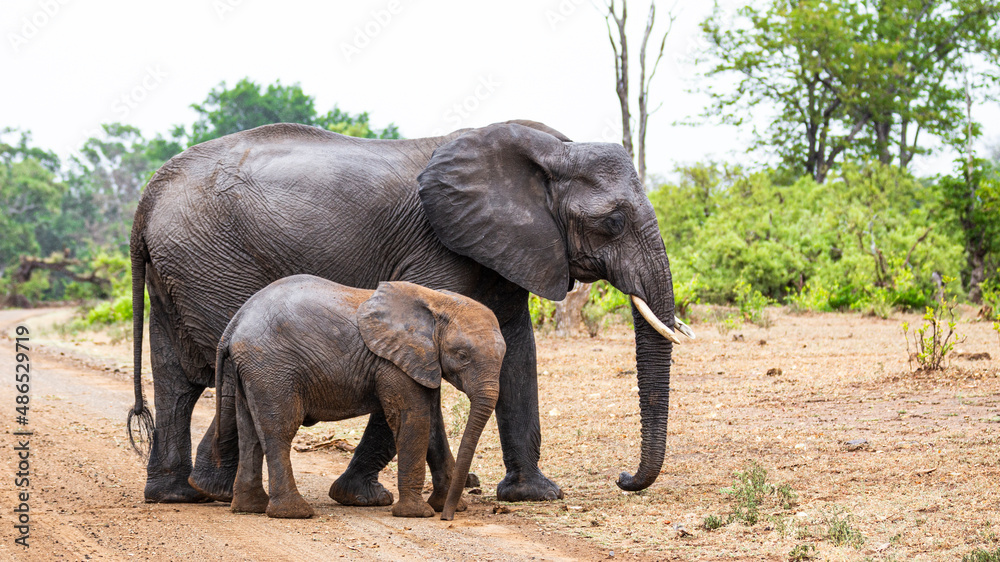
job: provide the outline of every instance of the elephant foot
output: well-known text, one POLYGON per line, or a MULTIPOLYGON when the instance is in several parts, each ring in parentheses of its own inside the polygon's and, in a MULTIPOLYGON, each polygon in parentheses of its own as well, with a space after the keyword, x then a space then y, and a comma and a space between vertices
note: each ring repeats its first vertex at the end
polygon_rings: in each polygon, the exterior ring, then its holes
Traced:
POLYGON ((233 495, 233 485, 236 475, 236 470, 218 469, 200 469, 196 465, 188 479, 188 484, 196 490, 208 497, 214 500, 224 502, 232 501, 233 495))
POLYGON ((269 505, 269 498, 262 486, 258 486, 256 489, 252 489, 245 492, 234 493, 231 505, 231 510, 235 513, 265 513, 269 505))
POLYGON ((273 498, 268 502, 266 510, 266 516, 273 518, 281 518, 304 519, 313 517, 314 513, 313 508, 304 499, 301 495, 296 493, 277 498, 273 498))
POLYGON ((191 486, 186 480, 180 482, 173 480, 168 481, 148 479, 144 492, 144 499, 145 503, 203 503, 212 501, 212 499, 191 486))
POLYGON ((329 496, 334 500, 342 505, 349 506, 387 506, 392 505, 394 498, 392 494, 376 480, 370 481, 361 481, 350 479, 345 472, 330 487, 329 496))
POLYGON ((430 505, 421 499, 406 502, 402 500, 393 506, 391 511, 393 516, 398 517, 432 517, 436 511, 430 505))
POLYGON ((563 492, 559 486, 545 476, 536 467, 524 472, 508 472, 497 488, 497 499, 501 501, 515 502, 522 501, 551 501, 564 498, 563 492))
MULTIPOLYGON (((442 512, 443 510, 447 495, 447 490, 441 493, 440 494, 436 489, 427 500, 427 504, 433 508, 435 512, 442 512)), ((455 511, 463 511, 467 510, 468 506, 464 499, 460 498, 455 511)))
POLYGON ((481 486, 480 480, 476 474, 470 472, 467 477, 464 488, 476 488, 481 486))

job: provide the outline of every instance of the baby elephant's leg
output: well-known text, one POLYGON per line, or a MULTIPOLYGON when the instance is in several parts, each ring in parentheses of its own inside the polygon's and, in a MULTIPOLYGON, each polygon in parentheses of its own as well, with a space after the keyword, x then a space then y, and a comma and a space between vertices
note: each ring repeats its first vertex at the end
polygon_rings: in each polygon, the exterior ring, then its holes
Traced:
POLYGON ((267 507, 269 499, 262 485, 262 474, 263 452, 258 435, 245 400, 241 393, 237 393, 236 402, 236 410, 237 424, 240 446, 240 452, 238 469, 233 489, 233 497, 231 506, 232 512, 264 513, 267 507))
POLYGON ((259 416, 257 422, 262 431, 263 450, 267 460, 270 498, 266 511, 267 516, 275 518, 311 518, 314 514, 313 509, 297 490, 290 460, 291 443, 303 418, 299 407, 285 404, 283 407, 274 404, 262 410, 269 413, 260 416, 261 410, 254 410, 259 416))
POLYGON ((434 515, 434 510, 422 497, 430 428, 430 419, 429 410, 431 399, 421 389, 413 391, 402 410, 397 412, 387 412, 387 419, 394 432, 398 457, 398 483, 399 499, 392 509, 393 515, 399 517, 430 517, 434 515), (413 395, 420 395, 416 400, 413 395))
MULTIPOLYGON (((443 418, 440 405, 440 389, 435 389, 433 403, 429 412, 431 416, 430 429, 430 436, 427 455, 427 461, 431 470, 433 490, 427 502, 437 512, 443 511, 444 504, 448 493, 455 466, 455 460, 451 452, 444 426, 443 418)), ((467 507, 466 501, 460 499, 455 511, 465 511, 467 507)))

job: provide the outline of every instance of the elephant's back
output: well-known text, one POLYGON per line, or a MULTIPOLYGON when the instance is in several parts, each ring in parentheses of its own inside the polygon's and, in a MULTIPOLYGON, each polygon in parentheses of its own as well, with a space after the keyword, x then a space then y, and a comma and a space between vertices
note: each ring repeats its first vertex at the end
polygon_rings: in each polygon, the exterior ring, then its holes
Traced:
POLYGON ((267 331, 271 323, 294 324, 298 319, 302 319, 302 324, 296 327, 293 337, 298 337, 301 332, 317 329, 316 323, 356 324, 356 316, 359 306, 373 294, 372 290, 349 287, 310 274, 296 274, 274 281, 258 291, 246 300, 233 320, 229 330, 234 336, 238 334, 249 335, 255 330, 267 331))
POLYGON ((161 223, 178 215, 201 217, 200 212, 237 214, 248 209, 258 211, 263 204, 275 211, 325 209, 359 198, 355 192, 363 187, 364 194, 387 200, 397 200, 416 189, 416 178, 426 165, 436 147, 449 137, 407 140, 364 139, 346 136, 313 127, 290 122, 259 127, 198 144, 173 157, 154 174, 142 196, 140 208, 148 213, 147 219, 157 218, 161 223))
MULTIPOLYGON (((370 361, 357 324, 357 310, 373 291, 348 287, 310 275, 294 275, 273 282, 247 300, 227 327, 224 338, 234 357, 243 365, 253 365, 263 373, 278 373, 287 371, 289 382, 301 393, 306 395, 343 378, 351 381, 352 387, 363 386, 353 378, 362 371, 366 361, 370 361), (331 379, 331 372, 339 375, 331 379)), ((359 395, 353 400, 364 402, 359 395)), ((354 390, 342 389, 342 393, 354 390)), ((267 374, 271 380, 275 375, 267 374)))
POLYGON ((250 296, 273 281, 302 272, 336 280, 348 286, 374 288, 380 280, 396 279, 416 251, 430 256, 447 252, 434 235, 418 201, 416 178, 440 140, 435 139, 401 140, 354 139, 305 125, 283 124, 261 127, 199 144, 174 157, 155 174, 141 200, 133 233, 133 247, 141 239, 152 264, 179 317, 182 334, 204 349, 207 361, 230 318, 250 296))

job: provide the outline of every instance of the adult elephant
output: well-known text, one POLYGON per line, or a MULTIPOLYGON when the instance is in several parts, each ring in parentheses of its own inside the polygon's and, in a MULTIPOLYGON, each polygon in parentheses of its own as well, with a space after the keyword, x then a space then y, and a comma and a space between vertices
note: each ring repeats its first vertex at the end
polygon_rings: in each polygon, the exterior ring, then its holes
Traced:
MULTIPOLYGON (((497 487, 498 499, 509 501, 557 499, 563 492, 538 469, 540 439, 535 348, 527 302, 529 292, 560 301, 575 280, 605 280, 633 298, 643 312, 634 307, 642 432, 641 460, 635 477, 623 472, 618 485, 627 490, 641 490, 656 481, 664 455, 672 342, 675 318, 671 274, 654 212, 638 180, 631 159, 619 144, 574 142, 543 124, 516 120, 423 140, 376 140, 352 138, 306 126, 285 123, 260 127, 196 145, 170 160, 151 178, 136 212, 131 241, 133 284, 136 405, 129 417, 130 439, 135 415, 147 423, 152 421, 143 403, 140 374, 144 282, 151 302, 150 331, 156 414, 148 466, 145 496, 147 502, 187 502, 230 498, 239 457, 231 389, 216 389, 223 408, 200 444, 194 468, 191 463, 190 418, 195 403, 205 387, 213 386, 217 342, 231 317, 250 296, 273 281, 294 274, 313 274, 353 287, 375 289, 380 281, 400 280, 463 294, 484 303, 495 313, 507 345, 496 412, 507 474, 497 487)), ((391 431, 382 416, 373 415, 348 469, 332 486, 330 496, 348 505, 388 505, 393 499, 376 478, 395 453, 391 431)), ((453 463, 439 417, 428 459, 434 474, 448 474, 453 463)))

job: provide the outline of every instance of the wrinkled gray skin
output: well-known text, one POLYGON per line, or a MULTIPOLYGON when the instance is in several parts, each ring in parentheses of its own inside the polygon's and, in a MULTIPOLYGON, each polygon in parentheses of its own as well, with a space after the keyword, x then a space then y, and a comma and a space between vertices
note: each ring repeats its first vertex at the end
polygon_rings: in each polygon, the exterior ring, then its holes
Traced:
MULTIPOLYGON (((356 139, 301 125, 284 124, 259 127, 194 146, 167 162, 150 180, 137 209, 131 240, 134 310, 142 310, 143 280, 151 300, 150 331, 157 420, 147 470, 146 501, 187 502, 230 498, 239 453, 231 387, 218 390, 222 413, 206 437, 191 471, 190 414, 203 389, 214 384, 215 347, 230 318, 251 295, 276 279, 306 272, 353 287, 374 289, 380 281, 403 280, 468 296, 490 307, 498 319, 508 350, 503 363, 496 412, 507 475, 497 486, 498 499, 509 501, 557 499, 563 492, 538 469, 540 440, 535 349, 527 302, 529 291, 555 301, 563 298, 572 282, 606 279, 623 292, 642 298, 665 325, 674 326, 674 303, 669 265, 652 207, 639 182, 631 160, 620 144, 571 142, 556 131, 535 122, 507 122, 433 138, 406 140, 356 139)), ((642 433, 639 467, 634 477, 623 472, 618 484, 626 490, 640 490, 654 483, 662 465, 667 427, 671 345, 634 310, 642 433)), ((373 415, 347 471, 334 484, 330 495, 347 505, 390 505, 393 497, 377 482, 377 474, 394 455, 392 433, 382 416, 373 415)), ((428 461, 440 473, 452 473, 439 413, 433 426, 428 461)), ((142 314, 135 315, 136 405, 130 416, 144 412, 139 378, 142 314)))
POLYGON ((398 453, 398 501, 392 508, 393 515, 403 517, 428 517, 441 510, 445 519, 452 519, 456 510, 466 509, 461 494, 478 440, 493 410, 499 393, 499 374, 505 346, 496 318, 485 306, 464 296, 431 290, 408 282, 382 282, 376 291, 350 288, 310 275, 296 275, 276 281, 255 294, 241 307, 222 335, 217 354, 216 384, 221 387, 228 369, 236 392, 236 413, 241 455, 232 500, 233 512, 267 513, 269 517, 304 518, 313 516, 312 508, 297 491, 289 456, 292 441, 300 426, 370 414, 383 415, 393 433, 398 453), (442 377, 467 394, 470 400, 469 419, 453 474, 444 474, 426 503, 421 496, 434 408, 439 408, 439 389, 442 377), (262 487, 262 461, 267 456, 269 493, 262 487))

